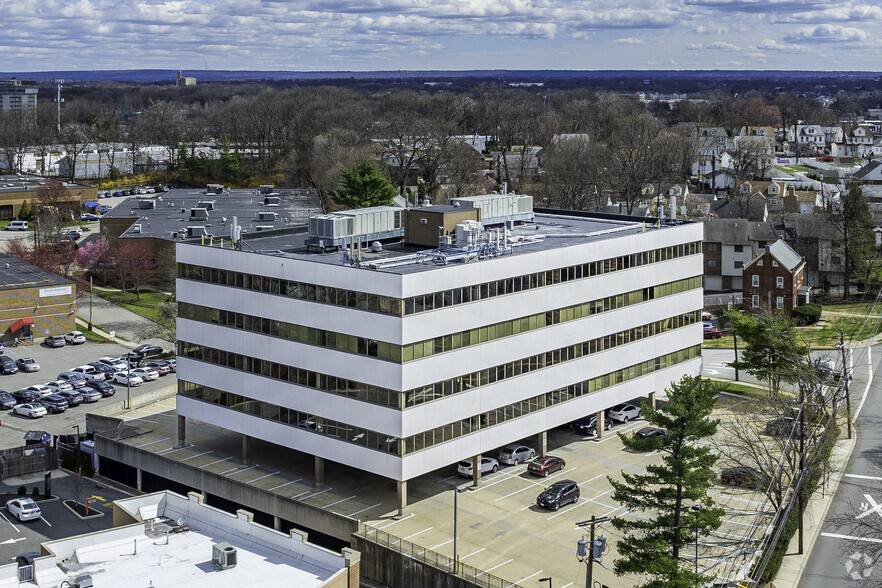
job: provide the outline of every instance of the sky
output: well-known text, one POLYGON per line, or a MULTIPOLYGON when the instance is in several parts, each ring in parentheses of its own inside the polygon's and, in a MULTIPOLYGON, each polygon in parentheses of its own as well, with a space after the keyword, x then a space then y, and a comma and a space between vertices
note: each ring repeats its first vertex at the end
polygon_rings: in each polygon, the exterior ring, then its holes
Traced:
POLYGON ((181 69, 196 75, 203 69, 321 71, 520 69, 738 69, 879 70, 882 41, 882 0, 617 0, 314 0, 0 0, 0 62, 7 71, 139 69, 181 69))

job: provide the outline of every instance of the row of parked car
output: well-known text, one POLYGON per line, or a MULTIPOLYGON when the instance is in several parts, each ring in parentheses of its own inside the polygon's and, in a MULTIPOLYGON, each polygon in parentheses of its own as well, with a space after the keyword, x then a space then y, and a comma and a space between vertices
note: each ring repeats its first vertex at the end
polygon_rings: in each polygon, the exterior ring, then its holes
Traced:
POLYGON ((160 185, 153 187, 141 187, 134 189, 121 190, 113 192, 108 191, 106 192, 98 192, 98 198, 105 198, 127 196, 160 193, 168 191, 168 189, 160 185))
MULTIPOLYGON (((112 396, 116 390, 109 381, 134 387, 176 371, 176 362, 174 358, 163 360, 150 360, 151 356, 161 355, 164 351, 158 346, 142 345, 123 357, 102 357, 98 361, 75 367, 59 374, 57 380, 41 384, 32 385, 12 393, 0 391, 0 409, 12 409, 13 413, 31 418, 38 418, 50 413, 59 413, 83 403, 97 402, 103 397, 112 396)), ((0 360, 9 358, 0 355, 0 360)))

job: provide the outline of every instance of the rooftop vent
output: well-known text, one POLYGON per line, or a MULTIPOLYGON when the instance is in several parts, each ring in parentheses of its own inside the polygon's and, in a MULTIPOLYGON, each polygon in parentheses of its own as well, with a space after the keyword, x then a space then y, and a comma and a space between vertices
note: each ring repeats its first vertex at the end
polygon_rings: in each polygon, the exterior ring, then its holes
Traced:
POLYGON ((134 224, 132 227, 132 232, 135 233, 141 233, 141 228, 142 228, 141 224, 134 224))
POLYGON ((153 199, 140 199, 138 202, 138 209, 156 209, 156 201, 153 199))
POLYGON ((205 208, 207 210, 215 210, 216 206, 216 200, 204 200, 197 203, 197 207, 201 208, 205 208))
POLYGON ((224 190, 224 186, 220 184, 208 184, 206 187, 205 193, 210 194, 222 194, 224 190))
POLYGON ((278 217, 278 213, 269 211, 259 211, 258 214, 258 219, 262 221, 276 221, 278 217))
POLYGON ((269 206, 277 206, 280 204, 281 200, 280 196, 264 196, 264 205, 269 206))
POLYGON ((237 549, 231 545, 225 542, 223 542, 212 545, 212 562, 214 567, 223 571, 237 566, 237 549))
POLYGON ((262 231, 269 231, 274 229, 274 226, 270 225, 256 225, 255 230, 259 232, 262 231))
POLYGON ((208 217, 208 210, 205 208, 192 208, 190 215, 190 220, 206 220, 208 217))

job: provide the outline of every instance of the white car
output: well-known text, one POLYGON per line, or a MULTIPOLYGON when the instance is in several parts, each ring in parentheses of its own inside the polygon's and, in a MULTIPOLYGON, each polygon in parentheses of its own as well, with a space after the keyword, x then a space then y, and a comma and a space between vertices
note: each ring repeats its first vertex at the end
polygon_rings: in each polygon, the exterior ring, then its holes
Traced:
POLYGON ((137 368, 131 370, 132 375, 140 377, 144 381, 150 381, 157 380, 160 376, 159 371, 151 368, 137 368))
POLYGON ((66 344, 82 344, 86 342, 86 339, 82 332, 76 331, 65 333, 64 337, 66 344))
POLYGON ((17 498, 7 501, 7 508, 10 514, 17 517, 21 522, 41 518, 42 515, 41 510, 34 500, 30 498, 17 498))
MULTIPOLYGON (((499 467, 499 463, 496 459, 487 457, 482 457, 480 466, 482 475, 485 474, 498 471, 499 467)), ((457 473, 461 475, 471 477, 473 474, 473 461, 471 459, 459 462, 457 469, 457 473)))
POLYGON ((97 370, 94 366, 88 365, 82 365, 71 369, 70 372, 81 374, 86 381, 105 381, 106 379, 105 374, 97 370))
POLYGON ((48 396, 57 392, 56 390, 47 385, 37 384, 23 388, 26 390, 37 392, 42 397, 48 396))
POLYGON ((100 357, 99 362, 109 366, 113 369, 118 371, 122 371, 127 369, 126 362, 117 357, 100 357))
POLYGON ((39 371, 40 366, 33 357, 22 357, 16 360, 16 364, 21 372, 33 373, 39 371))
POLYGON ((614 421, 621 423, 626 423, 630 420, 636 419, 641 416, 641 411, 639 407, 631 404, 620 404, 609 409, 609 418, 614 421))
POLYGON ((528 462, 535 457, 535 449, 525 446, 516 444, 512 444, 501 449, 498 458, 500 462, 509 465, 517 465, 522 462, 528 462))
POLYGON ((133 373, 130 375, 123 371, 121 371, 114 374, 113 381, 122 384, 126 384, 133 387, 143 384, 143 379, 133 373))
POLYGON ((47 409, 41 404, 35 403, 17 404, 13 409, 13 413, 31 418, 37 418, 45 416, 47 413, 47 409))
POLYGON ((45 386, 49 388, 53 394, 61 392, 69 392, 74 389, 72 384, 68 382, 61 380, 54 381, 48 382, 45 386))

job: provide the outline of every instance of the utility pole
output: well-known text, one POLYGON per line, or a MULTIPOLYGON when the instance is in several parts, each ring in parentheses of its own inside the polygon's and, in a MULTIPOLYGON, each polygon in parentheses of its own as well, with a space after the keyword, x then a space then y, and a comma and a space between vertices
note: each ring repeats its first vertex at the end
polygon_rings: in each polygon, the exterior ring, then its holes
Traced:
MULTIPOLYGON (((800 394, 799 421, 799 468, 800 476, 803 476, 805 466, 804 461, 805 447, 804 449, 805 426, 804 420, 805 404, 805 387, 802 381, 798 382, 800 394)), ((803 498, 804 494, 803 487, 797 484, 798 498, 798 554, 802 555, 804 552, 803 546, 804 524, 804 516, 803 512, 804 506, 803 498)))
POLYGON ((61 90, 63 85, 64 79, 57 79, 55 80, 57 87, 57 95, 56 99, 57 107, 57 130, 60 134, 61 126, 60 122, 61 120, 61 105, 63 101, 61 97, 61 90))
POLYGON ((840 330, 840 342, 839 346, 842 353, 842 379, 844 380, 844 384, 847 418, 847 438, 852 439, 852 423, 849 388, 849 374, 847 364, 847 353, 844 338, 844 332, 842 328, 840 330))
MULTIPOLYGON (((590 543, 586 542, 584 538, 578 541, 577 554, 579 561, 583 561, 587 560, 586 588, 592 588, 593 584, 593 562, 595 558, 595 529, 596 525, 609 521, 609 517, 602 517, 598 518, 592 515, 591 520, 577 523, 580 527, 590 526, 590 543)), ((601 535, 598 542, 605 543, 605 538, 601 535)))
POLYGON ((92 332, 92 320, 93 298, 93 278, 94 277, 90 276, 89 304, 89 317, 88 330, 92 332))

